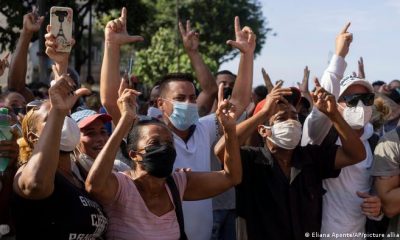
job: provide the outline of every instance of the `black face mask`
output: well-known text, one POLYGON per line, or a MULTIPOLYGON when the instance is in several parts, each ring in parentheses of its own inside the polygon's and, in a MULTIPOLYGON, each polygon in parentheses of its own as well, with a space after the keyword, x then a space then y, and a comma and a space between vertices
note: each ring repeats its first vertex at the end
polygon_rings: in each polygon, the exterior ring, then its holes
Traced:
POLYGON ((152 176, 159 178, 164 178, 170 175, 172 172, 176 156, 176 152, 174 148, 171 144, 162 144, 160 145, 155 145, 149 146, 145 148, 146 153, 143 156, 143 160, 139 161, 143 166, 146 171, 152 176))
POLYGON ((229 87, 223 89, 224 93, 224 99, 228 99, 230 95, 231 96, 232 95, 232 91, 233 89, 229 87))

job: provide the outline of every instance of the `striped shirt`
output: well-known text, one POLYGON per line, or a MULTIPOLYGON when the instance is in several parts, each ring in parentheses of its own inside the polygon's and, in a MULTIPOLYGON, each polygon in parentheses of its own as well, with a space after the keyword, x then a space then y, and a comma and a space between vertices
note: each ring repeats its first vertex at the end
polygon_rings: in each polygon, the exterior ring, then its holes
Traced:
MULTIPOLYGON (((130 177, 122 172, 114 173, 117 178, 119 187, 114 200, 104 208, 109 219, 109 223, 107 231, 107 239, 117 240, 128 239, 130 240, 135 239, 148 240, 153 239, 162 240, 179 239, 180 235, 179 226, 176 215, 175 209, 161 216, 157 216, 148 209, 136 186, 130 177)), ((187 181, 185 172, 174 172, 173 177, 177 186, 181 198, 182 200, 187 181)), ((165 184, 168 193, 173 205, 173 198, 167 184, 165 184)))

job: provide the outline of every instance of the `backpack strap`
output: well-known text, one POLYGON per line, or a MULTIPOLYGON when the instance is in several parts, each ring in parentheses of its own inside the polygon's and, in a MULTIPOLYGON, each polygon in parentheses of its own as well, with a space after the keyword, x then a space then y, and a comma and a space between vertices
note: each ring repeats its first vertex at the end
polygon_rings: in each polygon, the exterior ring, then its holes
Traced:
POLYGON ((184 220, 182 208, 182 205, 179 192, 175 182, 171 174, 166 178, 166 182, 171 192, 171 193, 175 207, 175 210, 179 226, 180 230, 180 240, 187 240, 187 237, 185 233, 184 226, 184 220))
POLYGON ((368 140, 372 153, 373 155, 374 153, 375 147, 376 147, 380 138, 377 134, 374 133, 368 140))
POLYGON ((400 126, 397 126, 396 129, 396 131, 398 135, 398 136, 400 140, 400 126))

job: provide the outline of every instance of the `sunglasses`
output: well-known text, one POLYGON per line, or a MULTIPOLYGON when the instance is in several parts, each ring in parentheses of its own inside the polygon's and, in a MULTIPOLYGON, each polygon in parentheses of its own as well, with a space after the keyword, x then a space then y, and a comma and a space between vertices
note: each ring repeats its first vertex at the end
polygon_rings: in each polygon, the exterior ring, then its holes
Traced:
POLYGON ((366 93, 362 94, 355 94, 344 96, 343 97, 344 101, 345 101, 347 106, 349 107, 353 107, 357 106, 358 102, 361 100, 365 106, 369 106, 373 105, 374 101, 375 94, 373 93, 366 93))
POLYGON ((36 110, 40 108, 40 106, 46 101, 42 100, 34 100, 30 102, 26 105, 26 112, 28 112, 32 109, 36 109, 36 110))

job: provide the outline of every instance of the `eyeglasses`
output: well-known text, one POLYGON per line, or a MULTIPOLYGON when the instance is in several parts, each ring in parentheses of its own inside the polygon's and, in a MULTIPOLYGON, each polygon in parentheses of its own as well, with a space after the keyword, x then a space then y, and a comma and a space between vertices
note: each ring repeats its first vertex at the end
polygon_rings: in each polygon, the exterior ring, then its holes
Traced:
POLYGON ((373 93, 365 93, 363 94, 355 94, 344 96, 343 97, 344 101, 345 100, 347 106, 349 107, 353 107, 357 106, 358 102, 361 100, 365 106, 369 106, 373 105, 374 101, 374 98, 375 94, 373 93))

